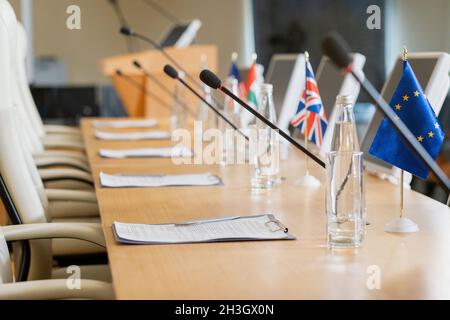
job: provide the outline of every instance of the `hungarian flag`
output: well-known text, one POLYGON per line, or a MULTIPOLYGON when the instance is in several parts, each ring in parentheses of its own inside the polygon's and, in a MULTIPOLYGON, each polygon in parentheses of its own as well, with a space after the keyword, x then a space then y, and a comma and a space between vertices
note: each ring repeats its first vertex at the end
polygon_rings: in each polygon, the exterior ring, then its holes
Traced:
POLYGON ((254 108, 256 109, 258 107, 257 90, 256 88, 257 84, 257 76, 258 78, 257 69, 257 65, 255 61, 255 64, 254 62, 249 70, 249 71, 245 85, 245 89, 247 93, 247 100, 250 105, 254 108))

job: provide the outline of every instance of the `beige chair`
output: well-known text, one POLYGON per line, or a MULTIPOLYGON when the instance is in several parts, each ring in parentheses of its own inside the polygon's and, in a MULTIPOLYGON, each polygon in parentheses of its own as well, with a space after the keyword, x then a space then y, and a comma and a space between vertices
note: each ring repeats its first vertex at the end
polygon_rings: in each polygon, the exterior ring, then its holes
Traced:
MULTIPOLYGON (((63 150, 58 150, 46 151, 42 142, 39 138, 39 134, 38 130, 32 130, 33 126, 37 128, 36 121, 32 122, 33 117, 27 115, 33 115, 33 109, 36 113, 36 108, 26 107, 32 100, 28 87, 26 83, 24 65, 26 42, 22 29, 18 26, 13 9, 6 0, 0 0, 0 19, 3 20, 6 32, 4 40, 4 44, 0 49, 5 51, 8 46, 10 54, 8 59, 5 52, 4 59, 5 67, 10 70, 9 76, 7 81, 10 85, 5 94, 12 95, 11 99, 12 105, 14 105, 21 124, 20 134, 24 148, 30 151, 35 156, 34 160, 35 164, 42 168, 41 174, 44 181, 48 187, 71 189, 92 189, 92 180, 89 174, 90 170, 85 155, 78 152, 63 150), (22 34, 18 42, 16 35, 17 33, 22 34), (52 167, 57 167, 57 169, 52 169, 52 167)), ((60 135, 53 139, 54 145, 61 140, 61 147, 67 148, 71 146, 82 147, 81 141, 76 141, 71 138, 67 139, 61 138, 65 135, 60 135)), ((73 136, 69 134, 64 136, 73 136)))
POLYGON ((60 136, 63 138, 71 138, 76 140, 81 138, 81 132, 79 128, 61 125, 45 125, 40 117, 39 113, 35 104, 28 85, 25 64, 27 48, 27 38, 25 30, 23 26, 20 22, 17 22, 17 46, 18 53, 17 58, 17 66, 19 85, 23 99, 24 99, 26 109, 28 113, 35 131, 38 133, 39 137, 44 139, 47 138, 51 139, 56 136, 60 136))
MULTIPOLYGON (((0 173, 9 189, 20 216, 21 223, 40 223, 60 221, 79 221, 82 216, 84 221, 98 221, 98 209, 94 192, 67 190, 45 190, 37 172, 30 171, 31 167, 27 163, 27 158, 19 139, 14 110, 6 108, 0 108, 0 173)), ((95 253, 104 252, 103 248, 81 241, 73 240, 69 243, 64 240, 55 240, 48 243, 46 249, 50 255, 50 259, 54 256, 60 256, 84 253, 95 253)))
MULTIPOLYGON (((57 146, 83 149, 81 134, 80 130, 77 128, 65 126, 55 126, 57 125, 48 126, 44 125, 38 111, 33 99, 28 85, 25 68, 25 63, 27 47, 27 43, 26 34, 24 29, 20 22, 17 22, 16 28, 17 50, 16 59, 17 85, 21 108, 24 112, 23 114, 26 119, 24 119, 31 127, 31 132, 33 133, 41 140, 44 147, 57 147, 57 146)), ((7 11, 3 14, 6 15, 7 11)))
POLYGON ((47 133, 33 100, 27 82, 25 70, 26 42, 26 35, 21 25, 17 22, 15 14, 7 0, 0 0, 0 18, 4 20, 12 53, 9 65, 12 70, 11 77, 12 85, 11 89, 14 103, 17 112, 21 121, 25 146, 40 160, 39 164, 47 167, 51 165, 52 157, 56 157, 55 162, 60 166, 65 160, 65 158, 72 158, 66 165, 71 166, 76 165, 77 169, 89 170, 84 152, 84 145, 80 134, 79 129, 61 126, 50 126, 49 131, 54 133, 47 133), (61 132, 57 134, 54 132, 61 132))
MULTIPOLYGON (((65 278, 55 279, 41 279, 19 282, 14 281, 10 256, 6 242, 27 241, 37 239, 49 239, 63 237, 82 239, 95 243, 99 245, 104 245, 104 241, 95 227, 88 225, 88 226, 69 224, 52 224, 44 223, 42 224, 19 225, 0 227, 0 300, 13 299, 114 299, 114 293, 112 285, 108 282, 84 278, 78 279, 69 279, 71 269, 65 271, 65 278)), ((79 268, 80 276, 83 277, 83 269, 79 268)))
MULTIPOLYGON (((0 42, 0 66, 3 70, 0 74, 0 95, 2 99, 0 103, 1 120, 0 130, 1 148, 0 157, 4 167, 0 172, 7 181, 21 181, 17 188, 13 188, 15 195, 21 194, 20 206, 24 206, 29 202, 33 202, 32 191, 38 196, 39 203, 35 203, 36 210, 42 210, 44 215, 39 222, 46 222, 56 218, 63 219, 69 219, 75 216, 82 217, 84 221, 98 220, 98 210, 94 192, 90 192, 55 190, 44 190, 41 178, 27 148, 23 144, 19 135, 23 133, 21 120, 13 107, 13 99, 11 88, 14 84, 12 75, 15 70, 10 67, 14 52, 15 43, 11 39, 7 25, 12 23, 16 27, 16 22, 4 19, 5 11, 12 10, 7 1, 0 0, 0 29, 1 33, 0 42)), ((75 171, 72 175, 80 180, 84 179, 92 184, 92 179, 88 173, 75 171)), ((27 210, 18 210, 25 215, 24 223, 35 223, 26 216, 27 210)), ((60 250, 53 250, 58 254, 64 253, 67 247, 63 245, 60 250)), ((59 178, 52 172, 48 172, 49 179, 55 179, 59 178)), ((65 171, 62 176, 67 179, 70 175, 65 171)), ((94 251, 105 251, 97 246, 94 251)), ((70 247, 83 248, 82 244, 70 247)), ((55 247, 59 242, 54 240, 55 247)), ((92 253, 92 248, 86 251, 92 253)))

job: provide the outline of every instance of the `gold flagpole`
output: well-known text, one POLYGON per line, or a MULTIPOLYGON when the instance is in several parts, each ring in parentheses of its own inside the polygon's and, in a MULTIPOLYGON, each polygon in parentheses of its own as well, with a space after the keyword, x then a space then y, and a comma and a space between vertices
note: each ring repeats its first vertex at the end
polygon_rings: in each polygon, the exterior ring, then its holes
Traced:
POLYGON ((400 189, 400 218, 403 218, 404 208, 404 170, 401 170, 400 189))
MULTIPOLYGON (((305 99, 305 123, 304 140, 305 148, 308 149, 308 114, 307 103, 305 99)), ((305 175, 308 176, 309 174, 309 165, 308 156, 306 156, 305 159, 305 175)), ((309 61, 309 55, 308 51, 305 51, 304 55, 305 57, 305 66, 307 66, 307 64, 309 61)), ((305 69, 305 91, 307 86, 306 79, 306 67, 305 69)), ((307 97, 306 93, 305 96, 306 97, 307 97)))
POLYGON ((231 56, 231 60, 233 63, 237 62, 238 57, 238 53, 237 52, 233 52, 231 56))
MULTIPOLYGON (((404 210, 404 170, 401 170, 400 185, 400 218, 403 218, 404 210)), ((406 61, 408 57, 407 56, 408 52, 406 46, 403 47, 402 57, 403 61, 406 61)))
MULTIPOLYGON (((417 224, 412 221, 412 220, 405 217, 404 202, 405 201, 404 196, 404 181, 405 171, 401 169, 400 174, 400 187, 399 185, 400 191, 400 204, 399 202, 400 210, 399 217, 392 220, 385 225, 384 229, 386 232, 403 233, 409 233, 418 232, 419 228, 417 224)), ((403 62, 406 63, 407 59, 408 52, 406 47, 403 47, 402 58, 403 62)))
POLYGON ((256 52, 252 54, 252 64, 255 64, 257 60, 257 56, 256 52))

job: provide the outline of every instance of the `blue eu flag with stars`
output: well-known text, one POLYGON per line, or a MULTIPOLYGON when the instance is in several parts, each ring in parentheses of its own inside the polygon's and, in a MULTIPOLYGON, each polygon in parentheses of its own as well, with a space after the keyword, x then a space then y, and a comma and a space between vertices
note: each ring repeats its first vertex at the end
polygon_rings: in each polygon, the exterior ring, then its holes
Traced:
MULTIPOLYGON (((403 74, 390 102, 391 107, 423 146, 428 152, 433 159, 437 158, 444 139, 444 133, 440 125, 432 107, 424 94, 422 89, 408 61, 403 61, 403 74)), ((388 119, 384 118, 380 126, 369 150, 369 153, 378 158, 423 179, 427 178, 429 173, 429 169, 409 147, 388 119)))

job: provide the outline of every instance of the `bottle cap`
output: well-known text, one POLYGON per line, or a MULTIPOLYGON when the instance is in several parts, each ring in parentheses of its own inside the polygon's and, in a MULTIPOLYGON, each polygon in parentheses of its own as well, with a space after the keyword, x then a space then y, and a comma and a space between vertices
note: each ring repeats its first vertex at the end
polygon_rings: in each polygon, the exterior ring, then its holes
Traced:
POLYGON ((273 85, 268 83, 265 83, 261 84, 261 90, 264 91, 268 92, 271 91, 269 92, 273 91, 273 85))
POLYGON ((336 104, 353 104, 353 99, 352 95, 338 95, 336 99, 336 104))

